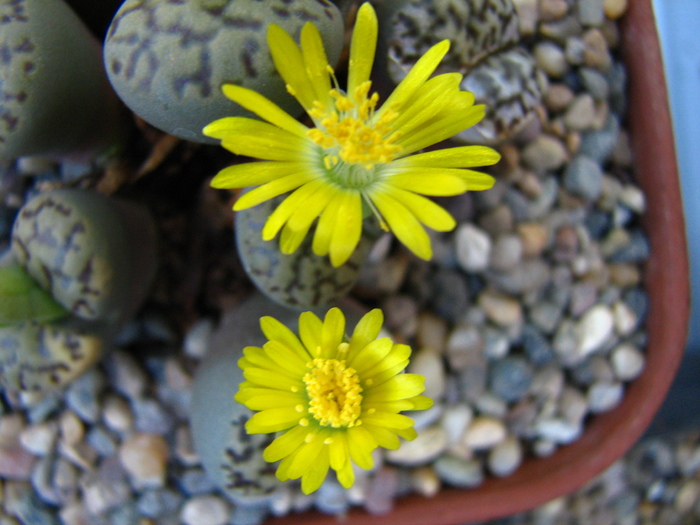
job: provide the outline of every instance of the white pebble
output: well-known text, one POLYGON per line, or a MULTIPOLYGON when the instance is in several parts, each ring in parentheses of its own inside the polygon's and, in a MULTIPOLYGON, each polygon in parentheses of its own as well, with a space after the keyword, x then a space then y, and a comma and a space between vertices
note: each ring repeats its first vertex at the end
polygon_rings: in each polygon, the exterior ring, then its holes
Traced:
POLYGON ((83 423, 77 415, 72 410, 66 410, 60 415, 59 425, 62 442, 70 446, 75 445, 83 439, 85 432, 85 428, 83 423))
POLYGON ((622 383, 616 382, 599 381, 590 386, 587 395, 591 413, 600 413, 608 411, 617 406, 622 399, 624 392, 624 388, 622 383))
POLYGON ((631 308, 625 303, 621 301, 617 301, 613 305, 612 309, 614 318, 615 331, 622 336, 626 336, 631 334, 637 326, 638 322, 637 316, 631 308))
POLYGON ((446 433, 448 445, 456 444, 462 437, 467 427, 473 418, 473 411, 467 404, 460 404, 446 407, 441 420, 441 424, 446 433))
POLYGON ((594 352, 600 348, 613 333, 614 323, 613 314, 608 306, 601 304, 593 306, 586 312, 575 326, 574 331, 577 343, 577 350, 580 357, 584 357, 594 352))
POLYGON ((558 444, 568 444, 578 439, 582 432, 582 425, 573 423, 559 418, 541 419, 535 424, 535 429, 539 437, 543 438, 548 441, 551 441, 558 444))
POLYGON ((421 467, 411 472, 411 485, 417 493, 425 497, 433 497, 438 493, 441 487, 441 481, 433 469, 429 467, 421 467))
POLYGON ((385 456, 387 461, 404 466, 414 466, 423 465, 430 462, 444 452, 447 446, 447 435, 443 428, 439 426, 433 426, 418 432, 418 436, 412 441, 408 441, 402 442, 401 446, 395 450, 387 450, 385 456))
POLYGON ((126 400, 118 396, 114 395, 106 398, 103 407, 103 419, 106 426, 115 432, 122 433, 131 429, 133 425, 134 416, 129 404, 126 400))
POLYGON ((475 450, 489 449, 495 446, 501 442, 506 438, 507 433, 505 425, 501 420, 488 416, 479 416, 474 419, 466 430, 463 439, 464 444, 468 447, 475 450))
POLYGON ((490 452, 487 460, 490 471, 497 476, 506 476, 511 474, 521 465, 523 454, 522 447, 518 438, 514 436, 508 436, 506 439, 494 447, 490 452))
POLYGON ((456 254, 458 262, 463 269, 468 272, 485 270, 488 266, 490 257, 491 247, 491 241, 487 233, 472 224, 467 223, 459 226, 454 235, 456 248, 456 254))
POLYGON ((644 367, 645 363, 645 358, 643 353, 634 346, 628 343, 623 343, 613 350, 611 358, 613 369, 617 378, 623 381, 629 381, 636 378, 640 374, 644 367))
POLYGON ((424 395, 434 400, 440 399, 444 395, 446 384, 446 380, 444 366, 442 356, 436 351, 430 348, 426 348, 419 351, 413 355, 408 368, 409 372, 421 375, 425 377, 425 388, 424 395))
POLYGON ((55 421, 50 421, 32 425, 25 428, 19 436, 19 440, 23 448, 32 454, 38 456, 44 456, 52 450, 55 444, 58 433, 58 427, 55 421))
POLYGON ((211 320, 207 319, 202 319, 195 323, 189 330, 186 335, 183 343, 183 347, 185 354, 192 358, 201 359, 206 355, 209 346, 209 342, 213 329, 213 324, 211 320))
POLYGON ((180 516, 181 521, 186 525, 225 525, 228 521, 230 510, 228 504, 221 498, 217 496, 206 495, 193 498, 186 502, 183 507, 180 516))

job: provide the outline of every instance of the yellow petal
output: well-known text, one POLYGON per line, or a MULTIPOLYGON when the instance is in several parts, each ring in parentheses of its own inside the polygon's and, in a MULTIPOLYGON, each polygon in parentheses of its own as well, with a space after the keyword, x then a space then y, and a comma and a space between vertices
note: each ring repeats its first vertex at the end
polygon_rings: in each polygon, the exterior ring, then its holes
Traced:
POLYGON ((347 365, 353 367, 361 376, 363 372, 376 364, 390 353, 394 344, 389 337, 383 337, 385 338, 375 339, 353 355, 349 355, 347 359, 347 365))
POLYGON ((449 49, 450 45, 449 40, 444 40, 429 49, 416 63, 406 76, 399 84, 379 110, 377 112, 377 117, 381 116, 384 110, 389 109, 400 109, 406 102, 423 84, 433 73, 449 49))
POLYGON ((257 386, 261 386, 280 390, 291 391, 292 387, 298 387, 301 383, 301 378, 297 381, 293 381, 285 374, 255 367, 249 367, 244 370, 244 378, 257 386))
POLYGON ((297 206, 297 208, 288 220, 288 226, 293 230, 301 231, 302 230, 308 230, 313 221, 318 217, 328 204, 332 197, 336 191, 330 184, 325 183, 320 186, 318 191, 297 206))
POLYGON ((413 404, 413 410, 424 410, 432 407, 434 403, 432 399, 426 396, 419 395, 409 399, 413 404))
POLYGON ((377 363, 371 367, 364 368, 362 374, 363 379, 368 378, 373 378, 374 376, 394 367, 398 364, 407 361, 411 354, 411 350, 410 346, 403 344, 393 344, 390 352, 377 363))
POLYGON ((275 439, 263 452, 263 458, 268 462, 276 462, 288 456, 302 445, 308 432, 308 429, 297 425, 275 439))
POLYGON ((304 348, 303 355, 296 346, 292 347, 277 340, 272 340, 265 343, 264 347, 267 358, 278 368, 288 368, 290 373, 298 375, 299 374, 303 375, 305 372, 305 367, 309 357, 304 348))
POLYGON ((355 354, 377 338, 381 330, 384 319, 383 313, 380 309, 375 308, 363 316, 357 324, 350 340, 347 360, 353 359, 355 354))
POLYGON ((483 146, 464 146, 460 147, 447 148, 416 154, 398 159, 392 163, 392 166, 401 167, 430 168, 466 168, 486 166, 495 164, 500 160, 501 156, 497 151, 489 147, 483 146))
POLYGON ((393 429, 406 429, 411 427, 414 425, 414 421, 409 417, 402 414, 387 412, 380 412, 378 411, 372 414, 363 415, 362 420, 366 424, 393 429))
POLYGON ((417 374, 399 374, 390 380, 363 393, 368 403, 398 400, 407 398, 411 398, 420 394, 425 390, 425 378, 417 374))
POLYGON ((456 226, 456 222, 452 216, 443 208, 426 198, 398 188, 391 189, 391 196, 399 203, 407 209, 422 223, 434 230, 439 231, 450 231, 456 226))
POLYGON ((329 106, 331 102, 330 92, 331 86, 329 72, 328 70, 329 66, 322 39, 318 29, 308 21, 301 30, 301 47, 304 63, 308 77, 313 87, 315 95, 315 100, 319 101, 325 107, 329 106))
POLYGON ((323 211, 318 222, 314 236, 312 247, 314 253, 319 256, 326 256, 329 252, 336 221, 338 216, 339 206, 342 196, 341 191, 336 191, 323 211))
MULTIPOLYGON (((243 404, 251 410, 260 411, 277 408, 293 406, 304 402, 304 399, 297 393, 267 389, 267 393, 254 396, 252 396, 243 404)), ((240 402, 239 398, 235 398, 240 402)))
POLYGON ((301 340, 313 358, 319 357, 320 353, 319 350, 322 344, 321 339, 321 334, 323 327, 323 322, 313 312, 307 311, 300 314, 299 321, 299 333, 301 340))
POLYGON ((329 467, 329 461, 327 447, 324 447, 310 465, 308 470, 302 475, 301 486, 303 494, 310 494, 318 489, 326 478, 329 467))
POLYGON ((376 192, 369 196, 397 238, 416 255, 422 259, 429 260, 432 256, 432 251, 430 239, 420 223, 412 213, 404 206, 384 193, 376 192))
POLYGON ((271 55, 276 68, 291 91, 293 96, 297 99, 304 109, 308 111, 313 107, 314 95, 315 91, 306 71, 301 51, 290 35, 284 29, 272 23, 268 28, 267 40, 271 55))
POLYGON ((353 462, 361 468, 368 470, 372 469, 374 465, 374 461, 371 453, 377 447, 377 443, 373 436, 365 429, 361 426, 356 426, 348 429, 347 434, 348 449, 353 462))
POLYGON ((465 181, 470 191, 486 190, 492 188, 495 182, 494 177, 477 171, 466 169, 462 169, 462 177, 465 181))
POLYGON ((255 413, 248 421, 245 426, 246 431, 251 434, 268 433, 282 431, 297 425, 301 415, 295 411, 293 407, 280 408, 270 409, 255 413))
POLYGON ((316 179, 303 185, 297 189, 286 198, 277 207, 268 218, 263 228, 262 237, 266 241, 274 238, 282 227, 295 212, 303 202, 317 193, 317 192, 324 184, 322 180, 316 179))
MULTIPOLYGON (((245 356, 248 362, 246 364, 247 367, 257 367, 265 369, 288 376, 292 380, 298 377, 298 374, 296 370, 290 369, 290 367, 280 367, 278 363, 271 358, 268 352, 258 352, 249 347, 246 350, 245 356)), ((278 347, 283 346, 278 344, 278 347)))
POLYGON ((347 446, 347 442, 343 430, 332 433, 332 442, 329 445, 329 456, 331 469, 332 468, 337 471, 343 468, 349 461, 349 452, 347 446))
POLYGON ((378 24, 376 14, 373 8, 369 2, 364 2, 358 10, 354 29, 351 41, 348 74, 347 92, 351 97, 358 86, 370 79, 370 76, 374 60, 376 48, 378 29, 378 24))
POLYGON ((215 121, 203 129, 203 134, 222 140, 222 146, 236 154, 260 158, 266 160, 301 161, 306 157, 306 152, 311 144, 309 140, 262 121, 241 117, 229 117, 215 121))
POLYGON ((307 183, 315 178, 317 174, 307 171, 304 171, 285 176, 267 183, 252 190, 242 195, 234 205, 234 210, 238 211, 249 208, 288 192, 307 183))
POLYGON ((310 356, 297 336, 285 325, 273 317, 265 316, 260 319, 260 324, 261 330, 265 336, 270 341, 277 341, 291 349, 298 355, 300 359, 306 362, 310 356))
POLYGON ((336 470, 336 475, 339 482, 345 489, 349 488, 353 485, 355 478, 353 466, 351 461, 347 461, 342 468, 336 470))
POLYGON ((286 254, 291 254, 295 252, 306 238, 309 229, 298 231, 290 229, 286 223, 280 235, 279 246, 281 253, 286 254))
POLYGON ((362 210, 361 197, 359 192, 350 190, 343 193, 343 198, 339 204, 336 221, 330 244, 330 256, 331 264, 337 268, 346 262, 353 254, 360 240, 362 229, 362 210))
POLYGON ((291 479, 297 479, 310 469, 313 463, 317 458, 325 446, 323 443, 323 438, 315 432, 309 432, 307 435, 307 441, 299 447, 289 468, 288 474, 291 479), (308 441, 309 436, 314 438, 308 441))
POLYGON ((284 176, 299 172, 307 168, 306 163, 297 162, 261 161, 234 165, 223 169, 213 178, 210 184, 213 188, 221 189, 236 188, 241 188, 251 186, 256 186, 284 176))
POLYGON ((334 358, 337 350, 345 335, 345 316, 339 308, 335 307, 327 311, 324 319, 321 334, 321 343, 323 350, 322 356, 328 358, 334 358))
POLYGON ((467 183, 461 175, 460 170, 428 167, 395 169, 392 165, 386 176, 386 183, 392 186, 396 186, 405 190, 425 195, 438 196, 446 196, 459 195, 467 191, 468 187, 467 183))
POLYGON ((480 121, 485 114, 485 108, 482 104, 458 111, 454 111, 448 115, 435 121, 416 132, 409 135, 404 136, 397 141, 397 145, 402 148, 401 155, 404 156, 452 137, 458 133, 471 127, 480 121))
POLYGON ((247 109, 270 123, 298 136, 305 137, 309 128, 301 123, 264 96, 253 90, 244 87, 231 84, 225 84, 222 88, 224 95, 246 109, 247 109))
POLYGON ((363 421, 363 425, 372 435, 380 447, 392 450, 398 449, 401 443, 396 433, 384 427, 368 424, 363 421))
POLYGON ((404 106, 398 117, 393 123, 395 129, 401 128, 402 133, 409 133, 417 127, 442 111, 446 105, 452 105, 453 99, 460 93, 459 85, 463 77, 458 73, 448 73, 431 78, 424 83, 404 106))

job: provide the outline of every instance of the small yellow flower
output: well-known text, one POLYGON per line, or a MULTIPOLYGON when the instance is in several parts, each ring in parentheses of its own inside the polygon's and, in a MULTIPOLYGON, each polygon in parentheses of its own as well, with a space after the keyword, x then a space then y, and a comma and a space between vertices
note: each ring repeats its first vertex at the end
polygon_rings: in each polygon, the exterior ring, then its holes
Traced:
POLYGON ((380 309, 373 310, 360 319, 349 341, 345 337, 345 317, 338 308, 332 308, 323 321, 311 312, 301 313, 299 320, 299 337, 273 317, 263 317, 260 322, 262 330, 268 341, 261 348, 248 346, 239 362, 246 381, 241 384, 235 399, 257 413, 246 423, 246 431, 251 434, 282 432, 264 451, 264 459, 269 462, 280 461, 276 476, 282 481, 301 478, 302 490, 308 494, 319 488, 327 474, 329 467, 336 471, 339 482, 348 489, 354 482, 353 463, 366 470, 373 467, 372 451, 379 446, 390 449, 399 448, 399 437, 410 440, 416 437, 412 419, 399 412, 409 410, 422 410, 432 406, 432 400, 420 394, 424 391, 424 377, 416 374, 401 373, 408 366, 411 349, 407 345, 395 344, 388 338, 377 339, 383 322, 383 315, 380 309))
POLYGON ((312 246, 315 255, 330 255, 331 264, 338 267, 350 257, 360 240, 363 218, 373 212, 385 229, 391 229, 400 241, 423 260, 432 258, 431 241, 423 225, 440 232, 454 229, 455 221, 445 210, 424 196, 449 196, 492 187, 494 178, 467 168, 496 164, 500 157, 493 149, 481 146, 457 147, 411 155, 417 151, 449 138, 481 121, 485 112, 483 105, 474 105, 474 94, 459 89, 462 76, 456 72, 430 77, 450 47, 447 40, 435 45, 421 58, 380 108, 377 93, 371 94, 370 76, 376 49, 378 25, 374 9, 367 2, 359 9, 350 49, 347 90, 342 92, 328 63, 319 31, 309 22, 302 28, 300 48, 280 26, 269 26, 268 43, 275 66, 286 83, 287 91, 296 98, 316 125, 310 129, 255 91, 233 85, 224 85, 223 94, 268 122, 236 116, 219 119, 204 128, 203 134, 222 140, 222 146, 234 153, 264 159, 264 162, 231 166, 220 171, 210 184, 216 188, 236 188, 261 185, 239 198, 233 210, 243 210, 288 192, 293 192, 272 212, 263 229, 263 240, 272 240, 280 233, 280 250, 290 254, 297 249, 318 217, 312 246))

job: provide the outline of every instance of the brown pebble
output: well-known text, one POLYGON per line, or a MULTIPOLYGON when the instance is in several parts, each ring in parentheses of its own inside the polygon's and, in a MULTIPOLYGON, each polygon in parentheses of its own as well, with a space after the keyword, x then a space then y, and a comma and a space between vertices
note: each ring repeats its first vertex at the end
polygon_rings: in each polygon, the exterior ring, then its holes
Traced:
POLYGON ((585 46, 584 57, 584 62, 586 66, 597 68, 603 71, 607 71, 612 66, 612 59, 608 49, 607 42, 602 32, 597 27, 584 32, 583 38, 585 46))
POLYGON ((544 101, 548 110, 555 112, 560 112, 567 108, 567 106, 574 100, 574 93, 569 87, 563 84, 557 84, 555 83, 550 85, 544 97, 544 101))
POLYGON ((547 245, 549 240, 549 230, 542 224, 531 222, 533 223, 520 223, 517 227, 517 231, 523 243, 523 257, 535 257, 539 256, 547 245))
POLYGON ((37 458, 19 446, 11 447, 0 447, 0 477, 12 480, 28 480, 30 477, 36 459, 37 458))
POLYGON ((123 443, 119 451, 119 457, 124 468, 131 476, 137 486, 161 486, 165 483, 166 465, 169 453, 169 448, 165 439, 160 435, 144 433, 136 433, 123 443))
POLYGON ((561 18, 567 14, 568 10, 568 3, 564 0, 540 0, 539 5, 539 17, 542 22, 552 22, 561 18))

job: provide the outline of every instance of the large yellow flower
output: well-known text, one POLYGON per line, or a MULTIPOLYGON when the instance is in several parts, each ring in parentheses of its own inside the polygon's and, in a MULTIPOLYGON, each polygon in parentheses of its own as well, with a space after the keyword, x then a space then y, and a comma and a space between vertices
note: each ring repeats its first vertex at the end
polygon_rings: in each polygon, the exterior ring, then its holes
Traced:
POLYGON ((222 118, 205 127, 202 133, 222 141, 222 146, 237 154, 264 159, 264 162, 231 166, 218 173, 211 183, 214 188, 235 188, 262 185, 239 198, 233 210, 243 210, 288 192, 293 191, 272 213, 263 228, 263 239, 272 240, 281 230, 280 247, 283 254, 295 252, 319 216, 312 246, 315 255, 329 255, 334 267, 343 264, 354 251, 360 239, 363 218, 374 212, 385 229, 391 229, 401 242, 422 259, 432 258, 431 240, 422 225, 441 232, 455 228, 455 220, 442 208, 424 196, 447 196, 491 188, 494 178, 466 168, 495 164, 501 157, 493 149, 481 146, 464 146, 410 155, 426 147, 443 141, 481 121, 485 106, 474 104, 474 94, 459 90, 462 74, 451 73, 430 77, 450 47, 447 40, 435 45, 421 58, 379 109, 377 93, 370 94, 370 79, 377 42, 377 17, 368 2, 359 9, 350 49, 347 91, 341 90, 328 63, 319 31, 309 22, 302 28, 300 48, 281 27, 270 25, 267 38, 274 64, 286 83, 287 90, 299 101, 317 127, 309 128, 254 91, 236 85, 224 85, 223 94, 268 122, 241 117, 222 118))
POLYGON ((264 451, 265 460, 271 462, 281 461, 276 475, 282 481, 301 478, 302 490, 307 494, 316 490, 326 477, 329 467, 336 471, 339 482, 348 489, 354 482, 353 463, 366 470, 373 467, 372 451, 379 446, 390 449, 399 448, 399 437, 410 440, 416 437, 412 419, 398 412, 409 410, 422 410, 432 406, 432 400, 420 394, 424 391, 424 377, 416 374, 400 373, 408 366, 411 349, 407 345, 395 344, 388 338, 377 339, 383 322, 382 310, 372 310, 361 319, 349 340, 345 339, 345 317, 338 308, 332 308, 323 321, 311 312, 303 312, 299 319, 299 337, 273 317, 261 318, 261 328, 268 341, 262 348, 248 346, 239 362, 245 378, 235 398, 251 410, 258 411, 246 424, 246 431, 252 434, 282 432, 264 451))

